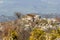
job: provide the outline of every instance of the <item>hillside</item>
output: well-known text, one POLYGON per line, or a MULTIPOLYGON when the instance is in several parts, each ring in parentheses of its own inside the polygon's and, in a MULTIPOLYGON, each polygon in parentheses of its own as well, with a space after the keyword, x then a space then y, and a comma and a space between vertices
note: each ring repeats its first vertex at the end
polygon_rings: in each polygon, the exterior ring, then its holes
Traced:
POLYGON ((40 15, 35 15, 35 14, 27 14, 23 16, 20 19, 12 20, 12 21, 5 21, 5 22, 0 22, 0 34, 1 34, 0 38, 5 40, 6 39, 6 40, 10 40, 11 37, 11 40, 57 40, 60 39, 60 22, 56 18, 43 18, 40 15), (43 37, 44 36, 44 39, 41 39, 41 37, 43 37), (53 37, 52 35, 54 35, 53 37), (44 33, 44 34, 43 33, 44 33), (47 35, 48 34, 48 35, 47 35), (45 36, 44 35, 45 35, 45 36), (55 37, 55 38, 54 38, 55 37))

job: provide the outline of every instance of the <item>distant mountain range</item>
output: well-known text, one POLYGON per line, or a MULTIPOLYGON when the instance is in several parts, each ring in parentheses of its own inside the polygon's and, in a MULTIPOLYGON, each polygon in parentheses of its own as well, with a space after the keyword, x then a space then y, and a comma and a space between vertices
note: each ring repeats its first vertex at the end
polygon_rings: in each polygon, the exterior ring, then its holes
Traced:
POLYGON ((47 18, 51 18, 60 17, 60 13, 51 13, 49 14, 40 14, 41 16, 47 18))
MULTIPOLYGON (((0 18, 0 22, 3 22, 15 20, 18 18, 15 16, 9 16, 1 15, 0 18)), ((37 14, 39 15, 43 18, 52 18, 59 17, 60 19, 60 13, 56 14, 58 13, 52 13, 48 14, 37 14)))
POLYGON ((16 20, 17 18, 13 16, 7 16, 1 15, 0 18, 0 22, 4 22, 9 21, 16 20))

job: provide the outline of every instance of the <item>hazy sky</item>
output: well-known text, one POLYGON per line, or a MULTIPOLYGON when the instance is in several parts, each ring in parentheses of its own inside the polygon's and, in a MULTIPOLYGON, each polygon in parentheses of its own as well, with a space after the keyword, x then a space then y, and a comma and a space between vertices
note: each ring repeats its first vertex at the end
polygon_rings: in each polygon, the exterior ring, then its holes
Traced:
POLYGON ((39 13, 60 13, 60 0, 0 0, 0 15, 4 14, 5 15, 13 15, 14 12, 20 12, 25 13, 29 13, 33 12, 34 14, 34 12, 39 13))

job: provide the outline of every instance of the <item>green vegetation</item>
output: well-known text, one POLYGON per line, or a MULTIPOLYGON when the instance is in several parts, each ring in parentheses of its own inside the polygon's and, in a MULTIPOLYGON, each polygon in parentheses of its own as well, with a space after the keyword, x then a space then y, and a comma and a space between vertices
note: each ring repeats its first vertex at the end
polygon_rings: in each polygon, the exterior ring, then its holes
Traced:
POLYGON ((57 30, 53 30, 49 33, 48 33, 44 31, 39 28, 37 28, 33 29, 33 31, 31 33, 30 40, 55 40, 56 38, 60 38, 60 30, 56 29, 57 30))

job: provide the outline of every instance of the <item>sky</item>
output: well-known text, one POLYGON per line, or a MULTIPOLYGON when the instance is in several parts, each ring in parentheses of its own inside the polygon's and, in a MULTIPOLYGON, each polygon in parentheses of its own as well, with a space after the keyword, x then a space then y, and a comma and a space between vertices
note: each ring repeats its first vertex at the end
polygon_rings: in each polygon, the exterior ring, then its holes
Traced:
POLYGON ((19 12, 27 14, 28 13, 39 13, 40 15, 40 13, 44 14, 53 13, 60 13, 60 0, 0 0, 0 15, 10 15, 8 16, 13 15, 14 15, 15 12, 19 12))

